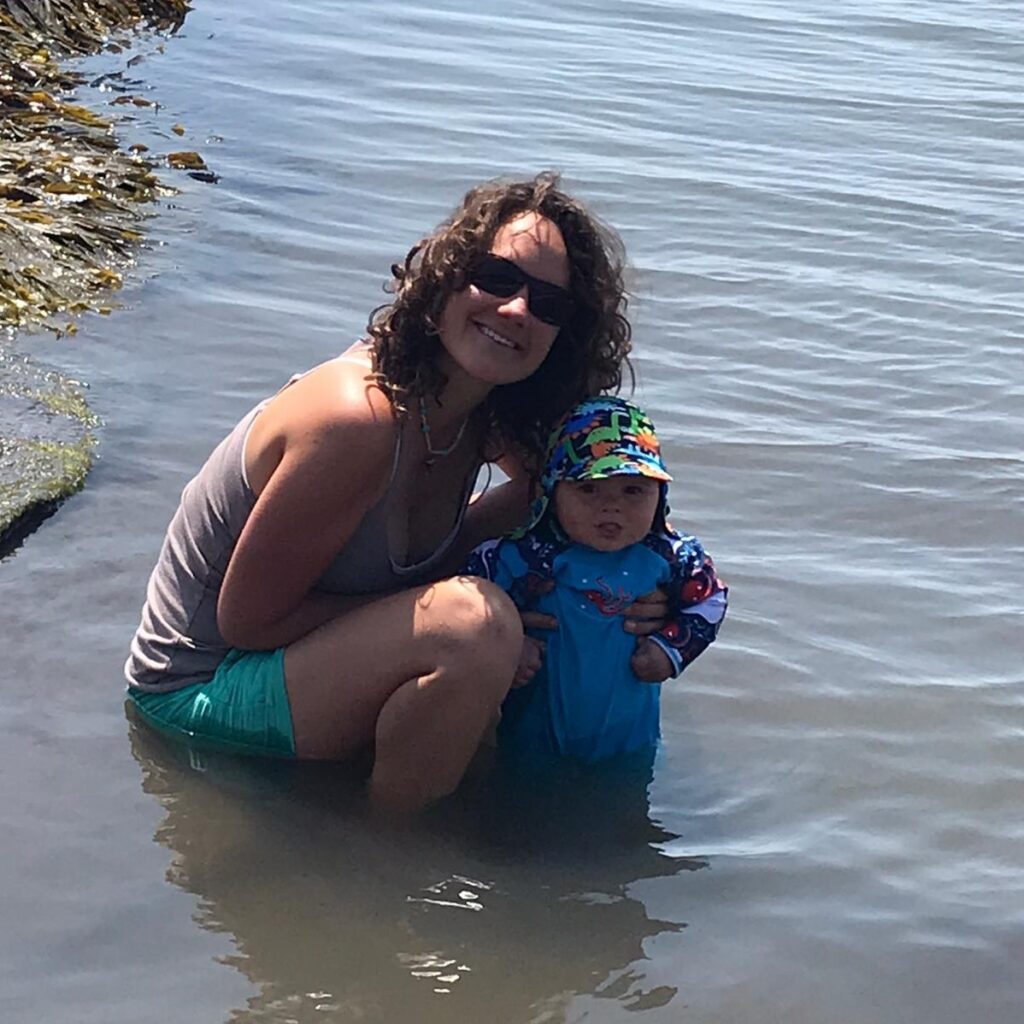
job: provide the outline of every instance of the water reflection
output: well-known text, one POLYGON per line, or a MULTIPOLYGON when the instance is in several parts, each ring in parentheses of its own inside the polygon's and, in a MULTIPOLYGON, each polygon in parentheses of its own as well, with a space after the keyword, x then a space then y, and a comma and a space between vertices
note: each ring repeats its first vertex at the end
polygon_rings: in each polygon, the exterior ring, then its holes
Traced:
POLYGON ((703 867, 704 861, 668 858, 657 846, 678 839, 653 823, 635 789, 626 797, 601 786, 540 794, 528 802, 511 800, 507 788, 489 784, 472 787, 414 828, 392 832, 368 821, 357 781, 322 766, 253 762, 185 750, 132 721, 129 734, 145 791, 158 799, 166 813, 154 836, 173 854, 167 879, 197 898, 196 921, 204 928, 230 935, 237 952, 225 959, 255 985, 253 997, 226 1017, 234 1024, 262 1022, 447 1020, 562 1021, 570 998, 581 993, 607 998, 635 1010, 668 1004, 677 995, 674 987, 646 985, 642 965, 645 940, 685 924, 650 919, 642 902, 626 894, 631 882, 703 867))

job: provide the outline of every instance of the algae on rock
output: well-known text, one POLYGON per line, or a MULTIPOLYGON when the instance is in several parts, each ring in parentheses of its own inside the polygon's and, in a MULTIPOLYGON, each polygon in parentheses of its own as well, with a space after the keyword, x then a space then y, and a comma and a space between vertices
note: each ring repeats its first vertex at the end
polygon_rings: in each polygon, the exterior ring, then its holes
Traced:
POLYGON ((24 356, 16 355, 0 345, 0 557, 8 553, 67 497, 81 488, 92 463, 97 419, 86 404, 81 385, 52 370, 43 370, 24 356))

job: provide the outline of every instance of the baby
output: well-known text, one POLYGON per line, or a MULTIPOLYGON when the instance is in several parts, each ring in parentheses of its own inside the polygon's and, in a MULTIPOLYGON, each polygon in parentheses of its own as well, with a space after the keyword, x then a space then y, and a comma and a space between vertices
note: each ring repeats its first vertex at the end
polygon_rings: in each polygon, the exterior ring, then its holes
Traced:
POLYGON ((577 404, 552 435, 529 526, 506 537, 484 543, 471 554, 466 572, 487 578, 506 590, 520 609, 552 614, 559 624, 554 631, 528 631, 515 684, 504 703, 498 731, 499 750, 521 764, 539 766, 566 758, 586 764, 654 748, 659 738, 660 682, 677 675, 714 640, 726 610, 727 591, 696 537, 678 535, 666 521, 669 476, 651 420, 640 408, 620 398, 601 396, 577 404), (657 588, 669 595, 669 616, 661 628, 647 637, 634 638, 623 629, 623 611, 641 596, 657 588))

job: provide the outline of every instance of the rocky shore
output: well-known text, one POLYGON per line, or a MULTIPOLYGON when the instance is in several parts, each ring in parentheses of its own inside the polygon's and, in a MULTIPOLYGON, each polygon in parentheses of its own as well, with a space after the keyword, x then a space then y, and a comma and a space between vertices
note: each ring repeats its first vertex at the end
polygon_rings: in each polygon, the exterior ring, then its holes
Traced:
MULTIPOLYGON (((169 192, 156 175, 157 160, 141 144, 124 149, 115 134, 118 109, 154 105, 150 99, 137 95, 121 71, 108 75, 113 117, 78 103, 78 94, 89 82, 74 68, 75 58, 105 50, 121 53, 139 31, 169 33, 181 26, 190 6, 181 0, 0 0, 0 558, 12 551, 62 500, 82 487, 91 464, 96 422, 85 401, 81 386, 54 370, 37 367, 18 344, 33 331, 46 330, 60 336, 77 332, 76 315, 88 311, 111 313, 113 292, 118 288, 144 234, 146 204, 169 192)), ((197 153, 166 153, 159 161, 210 177, 197 153)))

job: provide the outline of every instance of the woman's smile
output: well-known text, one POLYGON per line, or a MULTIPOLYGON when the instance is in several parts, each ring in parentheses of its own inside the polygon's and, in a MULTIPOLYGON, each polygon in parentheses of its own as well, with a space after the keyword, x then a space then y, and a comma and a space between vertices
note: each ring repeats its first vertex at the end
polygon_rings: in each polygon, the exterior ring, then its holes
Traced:
POLYGON ((488 338, 502 347, 514 350, 519 350, 521 346, 504 335, 499 333, 486 325, 478 321, 474 321, 474 324, 481 333, 488 338))

